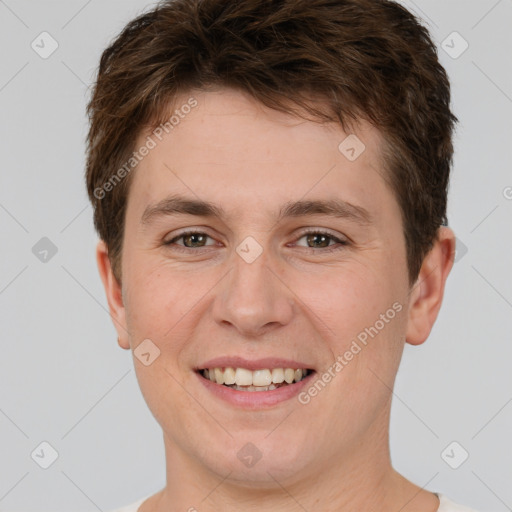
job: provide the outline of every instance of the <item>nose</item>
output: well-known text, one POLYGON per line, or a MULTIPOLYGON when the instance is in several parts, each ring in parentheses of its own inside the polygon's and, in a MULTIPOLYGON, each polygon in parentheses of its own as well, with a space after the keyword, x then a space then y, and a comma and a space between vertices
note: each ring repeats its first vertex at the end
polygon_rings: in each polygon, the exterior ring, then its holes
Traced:
POLYGON ((222 282, 222 286, 215 300, 213 311, 215 320, 220 324, 229 325, 236 329, 239 335, 246 337, 257 337, 269 331, 288 324, 292 319, 294 307, 294 301, 293 294, 285 282, 283 272, 279 272, 278 263, 272 260, 269 249, 264 249, 258 258, 251 262, 245 261, 237 252, 233 254, 233 264, 230 271, 222 282))

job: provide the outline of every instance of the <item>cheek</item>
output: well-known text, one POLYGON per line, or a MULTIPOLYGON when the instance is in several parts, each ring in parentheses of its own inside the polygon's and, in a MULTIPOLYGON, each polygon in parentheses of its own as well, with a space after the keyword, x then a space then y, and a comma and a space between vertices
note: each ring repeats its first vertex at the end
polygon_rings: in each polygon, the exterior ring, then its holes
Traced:
POLYGON ((149 265, 141 259, 132 267, 135 271, 126 276, 129 283, 125 305, 128 319, 137 333, 160 339, 170 327, 191 308, 193 303, 193 295, 190 278, 185 278, 179 273, 172 273, 156 265, 149 265))
POLYGON ((388 384, 394 377, 402 354, 406 320, 406 308, 403 282, 393 278, 393 274, 375 266, 365 269, 333 273, 328 280, 318 281, 316 286, 304 286, 301 292, 306 299, 304 301, 321 321, 316 320, 315 324, 322 330, 322 337, 330 353, 332 362, 342 357, 343 369, 339 372, 340 378, 335 380, 340 389, 351 389, 353 397, 368 393, 367 398, 379 396, 386 390, 380 379, 388 384))
POLYGON ((157 346, 160 352, 155 362, 155 369, 153 373, 140 369, 141 377, 151 381, 151 387, 158 388, 157 383, 165 387, 175 385, 167 370, 176 376, 188 375, 189 369, 188 364, 191 347, 190 342, 204 315, 204 309, 208 303, 208 292, 215 284, 215 275, 213 272, 210 279, 204 274, 202 279, 196 274, 182 270, 171 269, 161 263, 156 264, 140 261, 136 273, 129 276, 129 285, 125 304, 127 322, 132 339, 132 349, 136 348, 140 342, 148 338, 157 346))
POLYGON ((399 292, 400 288, 390 274, 375 265, 353 264, 349 267, 339 267, 335 269, 330 269, 323 274, 303 274, 294 281, 290 285, 301 302, 308 306, 302 310, 310 316, 313 323, 320 328, 327 338, 341 350, 345 347, 347 340, 353 338, 366 327, 373 325, 401 296, 399 292))

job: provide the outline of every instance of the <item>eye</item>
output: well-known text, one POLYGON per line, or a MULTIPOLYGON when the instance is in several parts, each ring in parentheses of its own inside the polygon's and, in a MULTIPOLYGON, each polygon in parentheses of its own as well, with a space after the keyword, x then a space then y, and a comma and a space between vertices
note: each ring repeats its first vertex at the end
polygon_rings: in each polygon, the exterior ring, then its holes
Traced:
MULTIPOLYGON (((309 230, 302 233, 298 241, 305 238, 308 245, 305 249, 311 249, 315 252, 330 252, 342 249, 345 246, 350 245, 347 240, 341 239, 326 231, 318 230, 309 230), (315 251, 314 249, 319 249, 322 251, 315 251), (329 243, 332 241, 336 243, 333 244, 329 243), (332 247, 332 245, 337 246, 338 247, 332 247), (308 244, 313 244, 312 246, 308 244)), ((182 233, 163 244, 167 246, 174 246, 172 250, 185 251, 188 249, 198 249, 216 244, 206 244, 206 240, 211 237, 204 232, 196 231, 188 231, 182 233), (181 245, 176 242, 180 240, 184 240, 181 245)), ((305 246, 298 245, 300 248, 305 246)))
POLYGON ((305 238, 309 249, 324 249, 323 253, 324 252, 330 252, 341 249, 350 243, 346 240, 340 239, 329 232, 320 230, 310 230, 302 233, 302 236, 298 240, 305 238), (334 240, 335 244, 334 245, 338 244, 338 247, 332 247, 329 242, 334 240), (311 246, 308 244, 314 244, 311 246))
POLYGON ((184 247, 185 249, 189 249, 205 247, 207 246, 205 243, 207 238, 210 238, 206 233, 197 231, 188 231, 184 232, 170 240, 164 243, 164 245, 176 245, 179 247, 184 247), (182 244, 176 244, 176 242, 181 239, 185 242, 182 244))

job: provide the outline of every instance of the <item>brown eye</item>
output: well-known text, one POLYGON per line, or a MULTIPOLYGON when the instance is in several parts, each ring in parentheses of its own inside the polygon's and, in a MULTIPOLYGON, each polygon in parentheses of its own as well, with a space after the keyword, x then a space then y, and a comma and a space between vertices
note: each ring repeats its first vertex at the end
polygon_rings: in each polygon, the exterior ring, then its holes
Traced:
POLYGON ((197 233, 193 233, 191 234, 183 235, 179 238, 183 238, 184 242, 185 247, 190 247, 203 246, 204 243, 207 237, 203 234, 197 233))
POLYGON ((206 234, 201 232, 191 231, 189 232, 182 233, 164 244, 169 246, 171 245, 175 245, 189 249, 207 247, 206 240, 210 237, 206 234), (183 240, 183 243, 177 244, 176 242, 179 240, 183 240))
MULTIPOLYGON (((303 234, 298 240, 305 238, 307 246, 304 248, 315 249, 326 249, 327 252, 341 248, 344 246, 349 245, 347 241, 339 238, 328 232, 320 231, 310 231, 302 233, 303 234), (336 243, 333 244, 329 243, 332 241, 336 243)), ((302 244, 298 246, 304 247, 302 244)))
POLYGON ((308 245, 309 243, 313 244, 313 248, 314 247, 325 247, 329 246, 329 242, 332 237, 326 235, 320 234, 310 234, 306 235, 306 237, 308 245), (315 244, 321 244, 319 245, 314 245, 315 244))

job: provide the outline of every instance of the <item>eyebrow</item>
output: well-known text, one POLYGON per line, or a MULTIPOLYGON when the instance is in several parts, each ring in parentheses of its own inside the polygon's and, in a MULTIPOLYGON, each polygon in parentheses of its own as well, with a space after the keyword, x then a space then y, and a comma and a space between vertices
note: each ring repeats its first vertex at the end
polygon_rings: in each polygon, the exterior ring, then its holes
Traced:
MULTIPOLYGON (((303 200, 286 202, 280 209, 277 218, 277 223, 286 218, 316 215, 324 215, 337 218, 345 218, 362 225, 368 225, 373 222, 373 218, 367 210, 360 206, 355 205, 340 199, 329 199, 327 200, 303 200)), ((178 195, 172 195, 152 205, 147 206, 140 220, 141 224, 146 225, 157 218, 176 215, 189 215, 223 219, 227 217, 225 210, 220 206, 210 202, 188 198, 178 195)))

